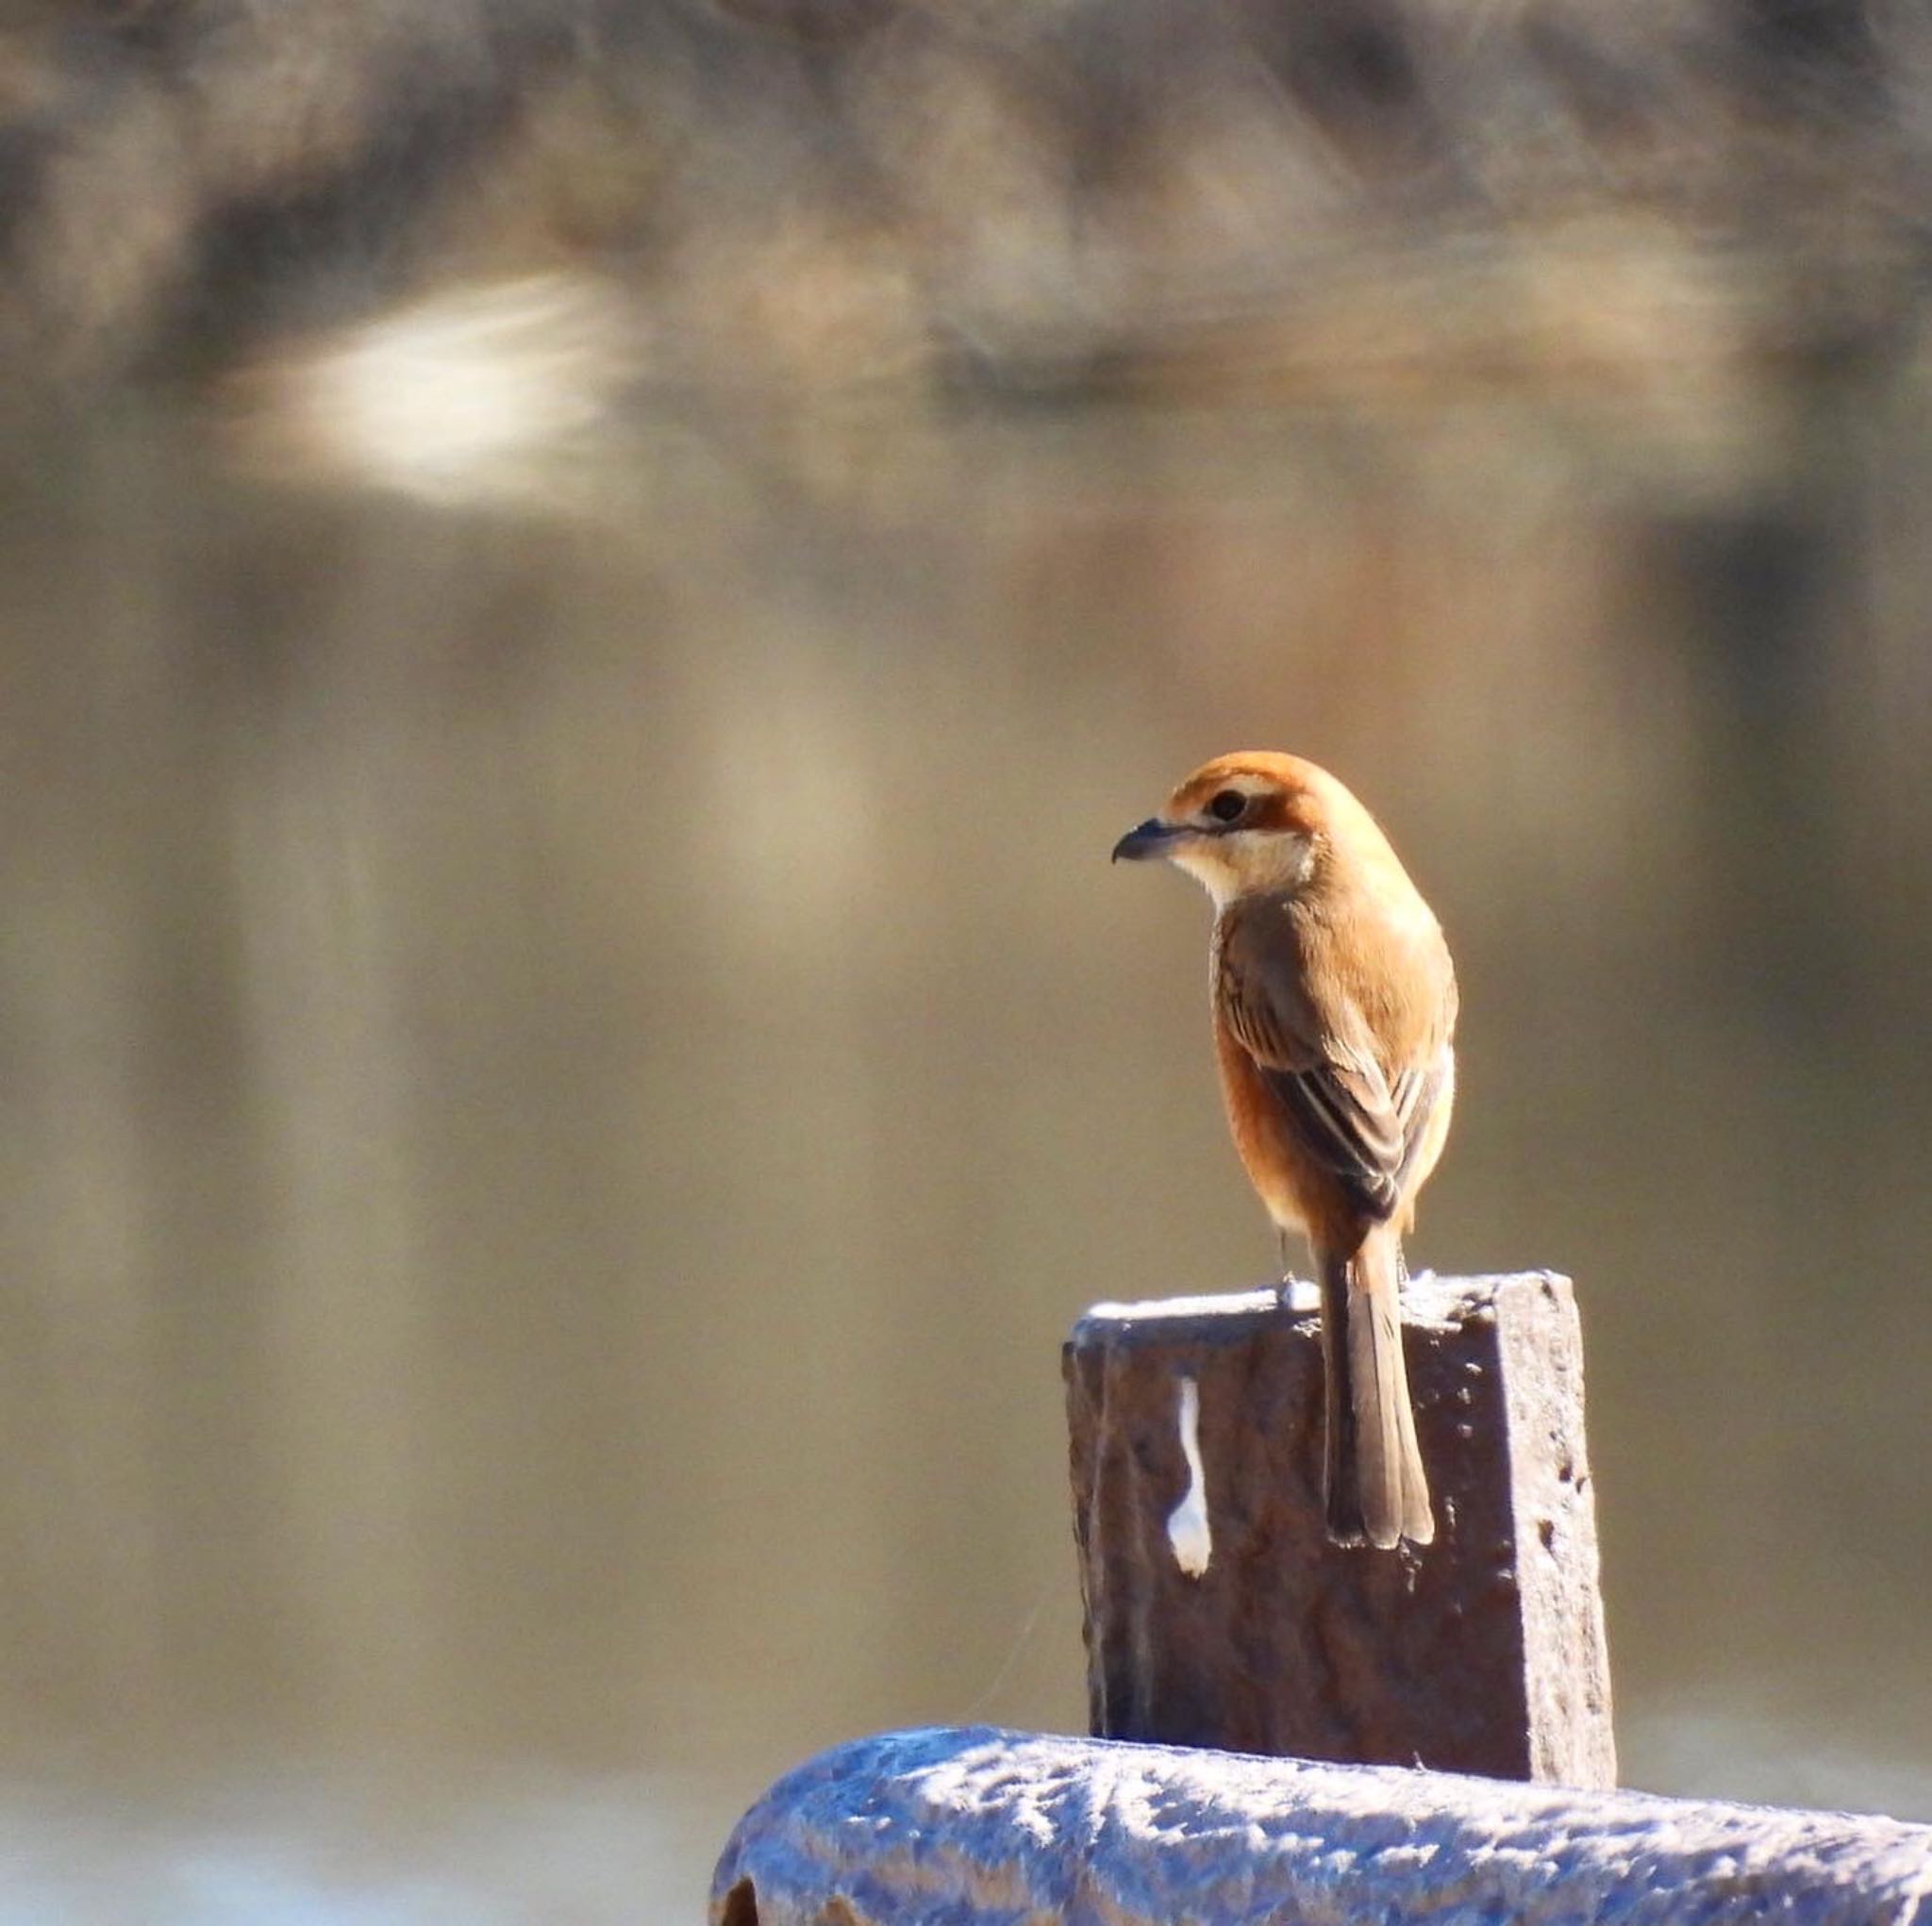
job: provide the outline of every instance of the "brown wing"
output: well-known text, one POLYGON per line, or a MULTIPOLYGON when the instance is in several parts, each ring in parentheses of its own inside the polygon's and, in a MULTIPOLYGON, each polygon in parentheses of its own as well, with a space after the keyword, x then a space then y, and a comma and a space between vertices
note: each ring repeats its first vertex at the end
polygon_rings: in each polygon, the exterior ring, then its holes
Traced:
POLYGON ((1403 1062, 1391 1079, 1370 1021, 1341 977, 1308 954, 1321 936, 1277 903, 1231 915, 1220 946, 1214 990, 1226 1027, 1251 1057, 1305 1152, 1340 1183, 1361 1214, 1378 1221, 1393 1217, 1446 1071, 1445 1034, 1420 1062, 1403 1062))

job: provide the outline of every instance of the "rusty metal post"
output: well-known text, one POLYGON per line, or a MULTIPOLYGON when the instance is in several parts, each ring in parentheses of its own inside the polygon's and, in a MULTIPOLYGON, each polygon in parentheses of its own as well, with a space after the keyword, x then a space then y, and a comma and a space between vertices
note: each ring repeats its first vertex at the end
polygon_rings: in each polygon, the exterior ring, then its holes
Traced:
POLYGON ((1463 1280, 1416 1279, 1407 1294, 1405 1341, 1420 1435, 1439 1513, 1436 1543, 1394 1552, 1335 1548, 1325 1536, 1321 1489, 1322 1366, 1311 1287, 1281 1304, 1272 1289, 1237 1297, 1097 1306, 1079 1320, 1063 1353, 1087 1647, 1091 1730, 1096 1735, 1353 1763, 1396 1764, 1598 1788, 1616 1783, 1591 1482, 1585 1450, 1580 1333, 1569 1280, 1541 1273, 1463 1280))

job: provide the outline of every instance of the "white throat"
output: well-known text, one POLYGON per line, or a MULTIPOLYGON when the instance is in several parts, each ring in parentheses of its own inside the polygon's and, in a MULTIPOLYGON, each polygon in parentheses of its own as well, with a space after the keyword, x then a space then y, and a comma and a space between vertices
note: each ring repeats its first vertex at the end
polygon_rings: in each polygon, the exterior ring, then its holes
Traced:
POLYGON ((1312 845, 1307 837, 1276 831, 1238 831, 1208 842, 1174 851, 1170 859, 1203 885, 1219 912, 1240 897, 1267 892, 1291 893, 1306 881, 1313 862, 1312 845))

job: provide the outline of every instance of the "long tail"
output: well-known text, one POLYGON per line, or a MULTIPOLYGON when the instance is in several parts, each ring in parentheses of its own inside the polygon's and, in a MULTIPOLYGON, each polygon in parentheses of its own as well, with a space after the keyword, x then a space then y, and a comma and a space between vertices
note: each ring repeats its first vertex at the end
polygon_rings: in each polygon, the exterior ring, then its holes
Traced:
POLYGON ((1402 1348, 1399 1290, 1400 1243, 1393 1226, 1377 1226, 1351 1257, 1322 1251, 1315 1253, 1323 1303, 1322 1330, 1325 1384, 1324 1487, 1329 1535, 1337 1543, 1392 1548, 1402 1537, 1422 1545, 1433 1541, 1435 1528, 1427 1484, 1418 1444, 1402 1348))

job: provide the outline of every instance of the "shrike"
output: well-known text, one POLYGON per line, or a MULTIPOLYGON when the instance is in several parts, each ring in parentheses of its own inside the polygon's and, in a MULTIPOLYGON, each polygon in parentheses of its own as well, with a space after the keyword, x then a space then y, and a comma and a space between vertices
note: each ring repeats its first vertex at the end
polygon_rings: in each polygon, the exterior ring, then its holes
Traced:
POLYGON ((1120 838, 1113 858, 1165 857, 1198 878, 1216 905, 1210 956, 1213 1035, 1228 1121, 1242 1166, 1276 1225, 1306 1234, 1320 1287, 1325 1386, 1324 1490, 1329 1535, 1340 1544, 1430 1543, 1435 1523, 1415 1430, 1401 1340, 1402 1237, 1446 1140, 1455 1087, 1456 976, 1441 928, 1374 819, 1341 782, 1307 760, 1275 752, 1243 752, 1217 757, 1183 780, 1162 811, 1120 838))

